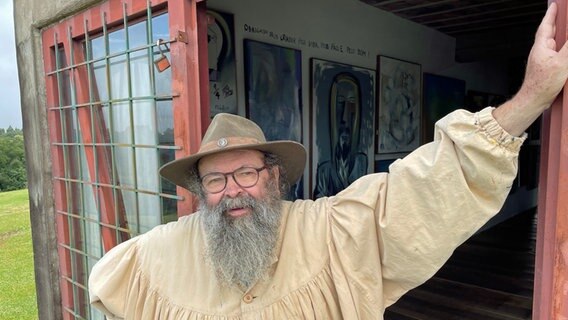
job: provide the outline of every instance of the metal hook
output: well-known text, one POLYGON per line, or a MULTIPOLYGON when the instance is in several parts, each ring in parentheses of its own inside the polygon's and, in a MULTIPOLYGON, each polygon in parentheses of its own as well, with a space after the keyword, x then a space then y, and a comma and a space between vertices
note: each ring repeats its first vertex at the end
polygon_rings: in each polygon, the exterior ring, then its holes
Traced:
POLYGON ((161 38, 157 40, 157 44, 156 45, 158 49, 159 50, 161 55, 165 55, 164 54, 163 52, 161 47, 163 44, 168 51, 169 49, 167 45, 167 42, 161 38))

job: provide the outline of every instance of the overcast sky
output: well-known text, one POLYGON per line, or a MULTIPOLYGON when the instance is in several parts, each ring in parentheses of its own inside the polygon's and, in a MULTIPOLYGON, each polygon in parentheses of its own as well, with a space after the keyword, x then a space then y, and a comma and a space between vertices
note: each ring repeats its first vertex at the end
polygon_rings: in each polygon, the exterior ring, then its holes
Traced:
POLYGON ((10 126, 17 128, 22 128, 22 121, 20 105, 20 96, 16 60, 15 43, 13 19, 13 0, 0 0, 0 128, 6 128, 10 126))

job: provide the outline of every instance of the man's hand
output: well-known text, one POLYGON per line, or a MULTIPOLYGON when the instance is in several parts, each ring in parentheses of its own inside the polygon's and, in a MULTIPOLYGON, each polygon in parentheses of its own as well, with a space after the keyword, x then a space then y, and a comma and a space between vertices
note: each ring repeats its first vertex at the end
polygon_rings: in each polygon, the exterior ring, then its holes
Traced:
POLYGON ((510 134, 516 136, 522 134, 542 112, 550 106, 563 87, 568 77, 568 48, 566 44, 558 51, 556 51, 555 30, 555 21, 558 9, 557 4, 553 2, 549 7, 536 33, 535 41, 529 55, 524 81, 517 94, 510 100, 495 110, 493 114, 498 123, 510 134))
POLYGON ((556 3, 552 3, 549 8, 538 29, 535 38, 535 42, 529 55, 524 83, 519 93, 523 93, 525 97, 541 106, 545 109, 549 107, 562 88, 568 75, 568 48, 565 44, 557 53, 556 49, 555 32, 555 19, 557 14, 558 8, 556 3))

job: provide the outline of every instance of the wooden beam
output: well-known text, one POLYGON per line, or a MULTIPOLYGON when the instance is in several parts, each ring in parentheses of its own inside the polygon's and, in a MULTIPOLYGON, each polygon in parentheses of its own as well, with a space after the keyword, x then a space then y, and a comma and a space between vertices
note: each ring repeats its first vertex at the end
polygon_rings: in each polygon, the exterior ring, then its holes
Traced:
MULTIPOLYGON (((170 17, 170 34, 173 39, 179 30, 187 35, 187 43, 180 41, 172 42, 170 51, 172 62, 172 90, 175 97, 173 101, 174 125, 174 137, 175 145, 181 147, 174 156, 178 159, 197 152, 202 138, 203 117, 209 117, 202 112, 201 85, 199 67, 200 61, 198 27, 198 8, 195 0, 171 0, 167 3, 170 17)), ((184 199, 178 202, 178 216, 191 214, 195 209, 195 200, 191 193, 183 188, 177 186, 177 194, 184 199)))
MULTIPOLYGON (((58 213, 55 218, 59 260, 60 275, 59 280, 62 308, 72 308, 74 304, 71 284, 64 279, 64 277, 72 278, 71 256, 69 250, 65 249, 61 244, 70 245, 69 228, 69 220, 59 212, 68 212, 67 192, 67 188, 64 181, 60 180, 54 179, 53 184, 55 208, 58 213)), ((46 86, 47 117, 50 143, 61 142, 63 138, 61 110, 55 109, 60 104, 58 91, 59 87, 56 76, 46 76, 46 86)), ((43 43, 44 69, 46 73, 56 69, 56 63, 55 54, 62 44, 55 34, 59 33, 54 29, 50 29, 42 34, 43 43)), ((53 176, 57 177, 61 177, 65 176, 65 164, 63 146, 58 146, 51 144, 51 155, 53 167, 53 176)), ((71 319, 67 312, 62 312, 62 319, 71 319)))

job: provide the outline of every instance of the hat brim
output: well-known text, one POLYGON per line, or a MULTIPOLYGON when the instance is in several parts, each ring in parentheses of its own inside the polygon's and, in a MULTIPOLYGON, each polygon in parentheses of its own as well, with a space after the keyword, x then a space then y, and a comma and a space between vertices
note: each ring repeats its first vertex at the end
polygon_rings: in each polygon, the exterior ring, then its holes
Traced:
POLYGON ((291 185, 297 182, 303 174, 306 163, 307 153, 305 147, 301 144, 294 141, 284 140, 282 141, 274 141, 258 144, 247 144, 237 145, 232 147, 230 146, 196 154, 172 161, 162 166, 159 170, 160 175, 177 185, 182 187, 194 193, 197 191, 189 188, 188 182, 190 177, 189 173, 191 168, 197 164, 200 159, 207 156, 224 152, 238 150, 255 150, 274 154, 280 158, 281 163, 285 170, 284 175, 280 177, 291 185))

